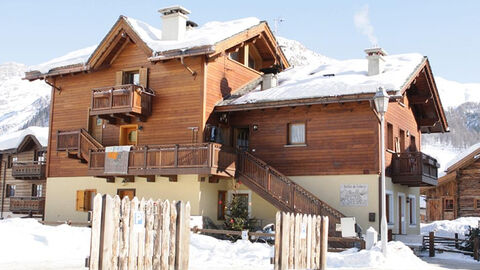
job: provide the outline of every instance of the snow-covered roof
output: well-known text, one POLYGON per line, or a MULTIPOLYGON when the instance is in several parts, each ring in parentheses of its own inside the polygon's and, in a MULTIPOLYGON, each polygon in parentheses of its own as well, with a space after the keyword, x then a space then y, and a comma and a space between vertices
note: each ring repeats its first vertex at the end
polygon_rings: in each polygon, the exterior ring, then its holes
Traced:
POLYGON ((480 143, 478 143, 471 146, 464 151, 459 154, 454 158, 447 163, 446 167, 446 171, 450 171, 460 162, 467 158, 469 158, 473 154, 474 156, 470 158, 476 159, 480 158, 480 143))
POLYGON ((424 61, 425 57, 420 54, 413 53, 411 54, 404 54, 385 56, 384 71, 378 75, 370 76, 367 75, 368 65, 367 59, 356 59, 340 61, 334 61, 324 64, 312 64, 304 66, 292 68, 278 74, 279 86, 262 91, 259 86, 253 90, 239 97, 231 96, 234 98, 226 99, 216 106, 249 104, 313 98, 336 97, 348 95, 375 93, 381 85, 388 91, 398 91, 402 89, 410 78, 424 61))
MULTIPOLYGON (((187 30, 183 39, 178 41, 170 40, 162 40, 162 31, 142 21, 128 17, 122 16, 120 18, 124 20, 131 26, 133 30, 145 43, 153 52, 152 56, 160 54, 163 52, 178 50, 184 50, 201 47, 209 46, 213 46, 219 42, 259 24, 261 20, 251 17, 223 22, 215 21, 209 22, 199 27, 192 28, 187 30)), ((47 73, 51 70, 56 68, 77 65, 85 65, 92 54, 99 45, 95 45, 89 47, 74 51, 62 56, 41 64, 29 67, 31 71, 39 71, 42 73, 47 73)))
POLYGON ((21 130, 17 131, 0 136, 0 151, 4 150, 13 149, 17 148, 23 140, 25 136, 29 135, 33 135, 43 147, 46 147, 48 143, 48 127, 41 127, 34 126, 21 130))

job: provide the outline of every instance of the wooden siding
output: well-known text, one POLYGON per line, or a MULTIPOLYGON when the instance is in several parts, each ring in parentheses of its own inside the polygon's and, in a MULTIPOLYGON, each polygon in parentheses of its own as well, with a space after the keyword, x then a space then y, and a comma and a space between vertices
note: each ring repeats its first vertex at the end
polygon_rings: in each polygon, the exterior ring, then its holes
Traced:
POLYGON ((480 200, 480 162, 478 159, 477 161, 468 166, 464 168, 459 170, 457 175, 458 183, 458 206, 459 208, 458 213, 458 217, 462 217, 473 216, 480 217, 480 208, 475 208, 474 204, 476 199, 480 200))
POLYGON ((229 95, 236 90, 260 76, 260 73, 245 66, 235 61, 230 59, 225 55, 213 59, 215 60, 207 63, 206 91, 205 98, 205 122, 216 122, 208 117, 212 115, 215 105, 225 97, 229 95))
MULTIPOLYGON (((61 88, 62 92, 54 91, 51 119, 51 135, 59 130, 67 130, 83 128, 88 130, 88 110, 91 100, 91 89, 104 86, 115 85, 116 71, 144 67, 148 68, 148 86, 157 93, 152 102, 152 116, 148 118, 146 122, 139 122, 135 120, 130 124, 137 124, 144 128, 138 134, 138 145, 157 144, 192 143, 192 132, 189 127, 202 127, 203 98, 202 93, 203 85, 204 63, 203 57, 191 57, 185 59, 185 64, 197 72, 197 76, 192 76, 178 60, 172 60, 153 64, 149 62, 145 53, 134 44, 129 43, 117 57, 111 67, 94 72, 55 78, 55 85, 61 88)), ((66 157, 66 153, 55 151, 56 137, 51 136, 49 147, 48 177, 71 176, 87 176, 87 165, 66 157)), ((102 134, 102 142, 105 146, 118 145, 119 129, 118 125, 105 124, 102 134)), ((197 140, 201 141, 200 135, 197 140)))
POLYGON ((372 111, 368 102, 356 103, 304 106, 292 108, 271 109, 233 112, 230 117, 230 125, 234 127, 250 127, 250 136, 249 149, 253 154, 284 174, 289 176, 308 175, 351 174, 373 174, 378 173, 378 144, 376 140, 378 132, 378 120, 372 111), (306 146, 299 146, 295 147, 287 146, 287 124, 293 122, 306 121, 306 146), (253 132, 252 125, 258 125, 258 130, 253 132))

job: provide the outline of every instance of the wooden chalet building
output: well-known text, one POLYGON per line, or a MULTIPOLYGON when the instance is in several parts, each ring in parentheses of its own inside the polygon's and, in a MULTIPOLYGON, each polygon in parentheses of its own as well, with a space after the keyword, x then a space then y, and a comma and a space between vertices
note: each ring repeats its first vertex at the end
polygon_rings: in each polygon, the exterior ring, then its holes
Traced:
POLYGON ((190 200, 193 214, 207 217, 217 224, 223 223, 225 204, 235 195, 248 200, 250 215, 264 222, 271 222, 277 210, 329 215, 333 233, 342 216, 355 216, 358 224, 365 229, 371 226, 379 229, 379 133, 379 119, 372 105, 372 98, 378 86, 383 85, 393 96, 387 116, 389 215, 391 227, 401 233, 419 233, 418 200, 420 186, 437 184, 437 161, 419 151, 421 132, 446 132, 448 128, 428 60, 420 55, 382 56, 383 50, 369 51, 369 60, 362 59, 336 62, 328 66, 291 67, 267 24, 254 18, 208 23, 200 27, 187 20, 188 11, 181 7, 162 9, 162 31, 137 20, 121 16, 103 40, 92 52, 87 50, 85 62, 67 62, 68 56, 59 59, 59 65, 40 65, 37 71, 28 72, 25 77, 30 80, 43 79, 52 86, 47 182, 46 220, 51 221, 86 221, 94 192, 133 196, 185 200, 190 200), (381 64, 384 59, 386 72, 367 75, 369 62, 381 64), (408 221, 408 214, 415 216, 408 221))
POLYGON ((480 217, 480 143, 472 146, 456 157, 447 165, 446 174, 439 179, 439 184, 435 187, 430 187, 422 188, 421 192, 426 198, 427 203, 426 216, 427 221, 444 220, 452 220, 461 217, 471 217, 473 216, 480 217))
POLYGON ((4 135, 0 139, 0 158, 1 162, 0 175, 1 182, 0 189, 1 198, 0 207, 4 218, 10 213, 17 214, 26 214, 39 216, 43 216, 44 212, 46 187, 46 154, 47 148, 48 128, 42 127, 29 127, 27 129, 4 135))

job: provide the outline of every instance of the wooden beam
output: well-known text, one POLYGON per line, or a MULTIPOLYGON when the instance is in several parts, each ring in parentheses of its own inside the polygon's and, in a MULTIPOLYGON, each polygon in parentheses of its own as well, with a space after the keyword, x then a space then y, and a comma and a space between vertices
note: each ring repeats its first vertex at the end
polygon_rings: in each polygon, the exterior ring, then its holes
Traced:
POLYGON ((176 175, 170 175, 172 176, 168 176, 170 182, 178 182, 178 176, 176 175))
POLYGON ((156 179, 155 175, 142 175, 138 176, 141 177, 146 178, 147 182, 155 182, 156 180, 156 179))
POLYGON ((410 104, 426 104, 432 100, 432 96, 411 96, 409 99, 410 104))
POLYGON ((115 177, 111 176, 107 176, 109 177, 105 177, 107 183, 115 183, 115 177))
POLYGON ((135 180, 135 177, 133 176, 121 176, 119 177, 123 178, 123 182, 135 182, 134 178, 135 180))
POLYGON ((438 121, 439 120, 435 119, 423 118, 424 119, 420 119, 417 121, 419 126, 422 127, 431 127, 435 125, 438 121))
POLYGON ((131 118, 128 116, 124 114, 118 113, 114 113, 116 114, 113 114, 115 118, 118 118, 122 120, 126 123, 131 123, 131 118))

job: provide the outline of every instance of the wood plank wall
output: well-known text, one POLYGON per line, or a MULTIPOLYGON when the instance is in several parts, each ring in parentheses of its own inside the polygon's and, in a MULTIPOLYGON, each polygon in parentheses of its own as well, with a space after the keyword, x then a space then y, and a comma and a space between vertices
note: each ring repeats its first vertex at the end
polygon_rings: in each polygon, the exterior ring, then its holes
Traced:
POLYGON ((255 149, 254 155, 265 161, 270 165, 288 176, 311 175, 346 174, 373 174, 378 173, 378 128, 378 120, 372 111, 368 102, 354 103, 306 106, 236 112, 231 113, 230 126, 250 127, 250 149, 255 149), (286 147, 287 141, 287 124, 293 122, 306 121, 306 147, 286 147), (253 132, 252 125, 258 125, 258 130, 253 132))
MULTIPOLYGON (((72 75, 57 78, 55 84, 61 88, 62 92, 54 91, 54 105, 52 110, 51 133, 52 137, 49 147, 48 177, 71 176, 87 176, 87 165, 81 163, 77 160, 66 158, 65 152, 56 152, 56 130, 66 130, 83 128, 88 129, 88 109, 91 104, 91 88, 115 85, 115 73, 120 70, 144 67, 148 68, 148 86, 156 92, 152 106, 153 110, 151 115, 146 122, 139 122, 135 120, 131 123, 143 126, 143 130, 138 133, 138 145, 154 144, 187 143, 192 142, 192 131, 187 127, 196 127, 201 128, 202 124, 203 96, 202 92, 203 88, 204 61, 203 57, 190 57, 185 59, 185 63, 192 69, 197 72, 197 76, 192 76, 178 60, 171 60, 154 64, 150 63, 147 59, 147 55, 135 45, 131 43, 124 48, 110 68, 86 74, 72 75)), ((103 131, 102 143, 107 146, 112 145, 118 145, 119 133, 119 126, 107 124, 103 131)), ((200 134, 197 141, 201 141, 200 134)))
POLYGON ((457 179, 458 183, 458 205, 459 209, 458 213, 458 217, 462 217, 473 216, 480 217, 480 201, 478 207, 479 208, 475 208, 475 199, 480 200, 480 159, 470 165, 458 171, 457 179))

